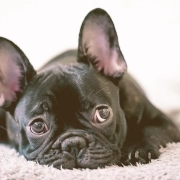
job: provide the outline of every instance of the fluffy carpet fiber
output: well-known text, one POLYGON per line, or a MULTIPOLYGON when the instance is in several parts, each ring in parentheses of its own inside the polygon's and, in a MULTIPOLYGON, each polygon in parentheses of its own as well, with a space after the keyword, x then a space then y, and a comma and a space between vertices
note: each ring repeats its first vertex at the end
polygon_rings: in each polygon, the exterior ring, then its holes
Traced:
POLYGON ((96 179, 101 180, 126 179, 126 180, 130 179, 137 180, 144 179, 148 180, 153 179, 173 180, 180 179, 180 143, 174 143, 172 144, 168 144, 166 148, 161 148, 161 157, 157 160, 153 160, 151 164, 133 166, 121 167, 114 166, 103 169, 89 170, 91 169, 78 170, 80 169, 68 170, 64 169, 58 170, 52 167, 42 166, 34 162, 28 161, 22 156, 19 155, 15 150, 8 147, 0 143, 0 180, 57 180, 55 179, 62 180, 71 180, 69 179, 78 180, 90 180, 90 179, 94 180, 96 179))

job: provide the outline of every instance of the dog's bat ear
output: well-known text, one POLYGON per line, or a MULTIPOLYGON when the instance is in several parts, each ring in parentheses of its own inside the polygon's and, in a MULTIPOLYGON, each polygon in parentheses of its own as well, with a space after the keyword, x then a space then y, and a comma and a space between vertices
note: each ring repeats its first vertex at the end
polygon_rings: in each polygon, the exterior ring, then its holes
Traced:
POLYGON ((89 62, 93 64, 96 68, 97 70, 101 72, 108 77, 117 78, 121 77, 126 71, 127 70, 127 66, 124 58, 119 46, 117 33, 116 32, 114 25, 111 18, 107 13, 107 12, 103 10, 98 8, 99 9, 95 9, 88 13, 83 22, 80 31, 79 35, 78 56, 78 61, 87 63, 89 62))
POLYGON ((11 112, 12 113, 14 109, 16 104, 20 97, 26 85, 30 82, 32 78, 36 73, 36 72, 30 63, 28 59, 19 47, 9 40, 4 38, 0 37, 0 107, 4 108, 6 110, 11 112))

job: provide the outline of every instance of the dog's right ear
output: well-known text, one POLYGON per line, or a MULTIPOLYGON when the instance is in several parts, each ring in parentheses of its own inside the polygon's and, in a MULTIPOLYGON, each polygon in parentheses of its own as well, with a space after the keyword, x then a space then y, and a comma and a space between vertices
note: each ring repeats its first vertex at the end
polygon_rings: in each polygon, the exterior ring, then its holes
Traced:
POLYGON ((9 40, 4 38, 0 37, 0 107, 10 112, 11 113, 13 113, 15 107, 25 87, 31 80, 33 76, 35 76, 36 72, 30 63, 28 59, 19 47, 9 40))
POLYGON ((78 60, 79 62, 88 63, 92 64, 99 73, 100 71, 103 75, 117 80, 123 76, 127 69, 127 65, 119 46, 118 37, 112 20, 108 13, 105 10, 98 8, 89 12, 86 16, 81 26, 80 32, 79 35, 78 56, 78 60))

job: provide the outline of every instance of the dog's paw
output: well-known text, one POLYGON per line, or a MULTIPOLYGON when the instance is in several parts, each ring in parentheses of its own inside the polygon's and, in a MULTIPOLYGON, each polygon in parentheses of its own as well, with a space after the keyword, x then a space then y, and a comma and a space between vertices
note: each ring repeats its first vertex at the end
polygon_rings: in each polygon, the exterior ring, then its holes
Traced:
POLYGON ((128 165, 133 164, 131 165, 136 165, 137 163, 144 164, 150 163, 152 159, 157 159, 159 156, 160 155, 159 150, 158 148, 152 147, 145 145, 147 146, 134 145, 136 146, 132 146, 124 148, 123 147, 122 154, 122 159, 121 161, 123 165, 128 165))

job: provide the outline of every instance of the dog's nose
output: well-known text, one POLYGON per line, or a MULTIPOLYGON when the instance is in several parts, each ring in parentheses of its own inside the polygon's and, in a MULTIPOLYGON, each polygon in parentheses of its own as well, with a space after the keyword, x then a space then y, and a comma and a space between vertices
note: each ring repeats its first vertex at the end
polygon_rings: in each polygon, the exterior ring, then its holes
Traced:
POLYGON ((86 140, 84 138, 77 136, 72 136, 74 137, 70 137, 64 140, 61 145, 62 151, 66 151, 71 153, 72 154, 76 155, 77 156, 80 150, 86 147, 86 140))

